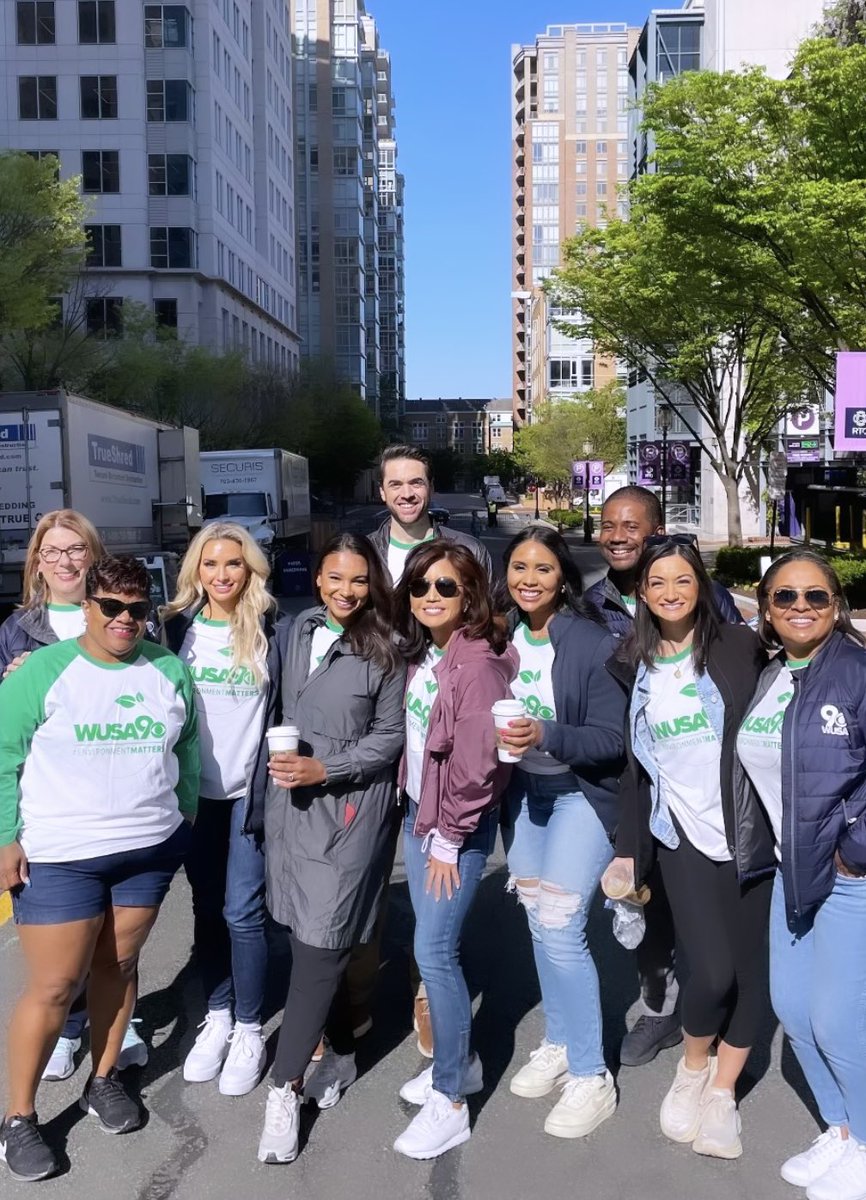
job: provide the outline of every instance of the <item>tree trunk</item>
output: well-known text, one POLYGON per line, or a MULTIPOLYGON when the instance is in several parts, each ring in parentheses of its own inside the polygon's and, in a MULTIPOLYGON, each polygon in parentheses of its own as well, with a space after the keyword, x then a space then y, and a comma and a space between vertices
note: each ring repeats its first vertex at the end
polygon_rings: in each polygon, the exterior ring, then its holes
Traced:
POLYGON ((729 545, 738 546, 742 545, 741 499, 739 491, 738 480, 727 473, 721 475, 726 495, 727 507, 728 540, 729 545))

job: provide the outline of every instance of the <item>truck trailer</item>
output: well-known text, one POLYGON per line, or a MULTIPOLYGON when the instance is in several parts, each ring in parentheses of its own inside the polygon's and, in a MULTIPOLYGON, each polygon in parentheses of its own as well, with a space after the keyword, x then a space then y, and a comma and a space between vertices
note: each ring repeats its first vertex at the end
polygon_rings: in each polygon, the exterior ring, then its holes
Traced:
POLYGON ((204 522, 231 521, 246 527, 269 558, 288 546, 306 546, 311 527, 308 464, 306 458, 279 448, 258 450, 210 451, 200 453, 204 522))

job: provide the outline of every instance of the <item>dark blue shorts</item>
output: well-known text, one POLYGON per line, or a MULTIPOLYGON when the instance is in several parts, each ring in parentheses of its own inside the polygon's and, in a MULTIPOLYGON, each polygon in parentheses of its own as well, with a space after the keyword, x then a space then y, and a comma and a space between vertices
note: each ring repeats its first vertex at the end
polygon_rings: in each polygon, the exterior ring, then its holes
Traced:
POLYGON ((11 892, 15 924, 26 925, 55 925, 99 916, 112 907, 158 907, 168 892, 172 879, 188 853, 192 829, 184 819, 177 830, 165 841, 152 846, 86 859, 55 863, 29 863, 30 886, 19 886, 11 892))

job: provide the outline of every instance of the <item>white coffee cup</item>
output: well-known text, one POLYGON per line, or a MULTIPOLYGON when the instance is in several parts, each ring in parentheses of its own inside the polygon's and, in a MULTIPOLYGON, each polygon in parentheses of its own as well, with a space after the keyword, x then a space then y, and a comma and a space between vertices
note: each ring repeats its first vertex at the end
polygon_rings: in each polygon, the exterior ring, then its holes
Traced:
POLYGON ((290 725, 271 727, 266 732, 269 754, 280 753, 298 753, 300 732, 297 727, 290 725))
POLYGON ((521 700, 505 699, 496 702, 491 709, 497 732, 497 749, 498 757, 501 762, 516 763, 521 761, 521 755, 512 755, 500 739, 499 732, 508 728, 510 721, 525 717, 526 713, 525 703, 521 700))

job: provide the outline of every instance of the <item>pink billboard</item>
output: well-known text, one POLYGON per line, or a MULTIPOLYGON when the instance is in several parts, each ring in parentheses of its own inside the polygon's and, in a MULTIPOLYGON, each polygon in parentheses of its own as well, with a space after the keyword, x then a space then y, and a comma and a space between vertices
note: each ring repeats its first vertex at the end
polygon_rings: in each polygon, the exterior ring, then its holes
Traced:
POLYGON ((835 404, 835 435, 834 452, 866 452, 866 352, 839 352, 837 357, 835 404))

